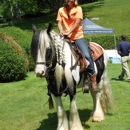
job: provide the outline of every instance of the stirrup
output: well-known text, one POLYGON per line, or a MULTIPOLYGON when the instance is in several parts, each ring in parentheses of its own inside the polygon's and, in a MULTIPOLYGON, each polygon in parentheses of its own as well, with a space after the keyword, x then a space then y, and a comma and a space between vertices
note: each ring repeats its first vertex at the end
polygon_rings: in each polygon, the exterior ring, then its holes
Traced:
POLYGON ((89 93, 89 89, 88 80, 85 80, 83 88, 83 93, 89 93))

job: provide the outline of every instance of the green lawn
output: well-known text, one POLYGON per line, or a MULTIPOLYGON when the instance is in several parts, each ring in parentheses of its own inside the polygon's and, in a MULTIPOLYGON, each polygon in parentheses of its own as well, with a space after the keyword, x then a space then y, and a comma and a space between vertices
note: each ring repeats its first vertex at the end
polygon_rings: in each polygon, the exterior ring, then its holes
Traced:
MULTIPOLYGON (((52 110, 48 110, 48 104, 44 105, 48 99, 45 79, 40 79, 35 76, 34 72, 29 72, 24 80, 18 82, 6 83, 0 83, 0 130, 55 130, 57 123, 57 118, 56 107, 52 110)), ((115 110, 111 111, 105 116, 105 120, 100 123, 93 123, 89 117, 90 112, 92 108, 92 100, 90 94, 82 94, 81 90, 82 89, 78 88, 77 99, 77 104, 79 111, 80 116, 83 126, 84 130, 130 130, 130 84, 127 80, 121 81, 117 80, 121 70, 121 64, 113 64, 109 63, 107 68, 110 82, 112 87, 113 95, 115 103, 115 110)), ((105 5, 97 5, 98 2, 84 5, 83 4, 84 16, 90 18, 98 16, 99 20, 94 22, 102 26, 110 28, 114 28, 116 32, 116 35, 120 35, 125 33, 126 35, 130 35, 129 30, 129 26, 130 16, 129 14, 130 10, 129 6, 130 4, 130 0, 105 0, 105 5)), ((39 29, 45 29, 50 21, 54 24, 54 30, 58 31, 57 30, 57 24, 55 20, 56 16, 56 13, 44 17, 27 19, 23 19, 19 21, 16 20, 13 25, 20 28, 29 35, 30 39, 29 43, 31 42, 32 32, 31 25, 36 24, 39 29)), ((64 105, 68 115, 70 114, 68 110, 69 106, 68 101, 69 103, 69 98, 63 96, 64 105)), ((8 23, 4 24, 0 24, 0 28, 8 27, 8 23)))
POLYGON ((103 0, 106 2, 102 5, 96 4, 94 3, 86 5, 83 5, 84 13, 84 17, 92 18, 94 17, 99 18, 99 20, 95 20, 94 22, 104 27, 116 29, 115 30, 116 35, 121 35, 122 33, 128 35, 126 34, 130 34, 129 32, 129 28, 130 24, 129 25, 130 17, 129 13, 130 11, 130 7, 129 9, 130 1, 128 0, 103 0))
MULTIPOLYGON (((9 83, 0 83, 0 130, 54 130, 56 129, 57 121, 56 106, 54 109, 50 110, 49 111, 48 104, 44 105, 47 101, 48 99, 45 79, 39 78, 35 76, 34 72, 29 72, 26 77, 25 80, 17 82, 9 83)), ((119 73, 120 75, 121 68, 121 64, 113 64, 109 63, 107 68, 110 82, 112 87, 113 95, 115 103, 115 110, 110 111, 106 114, 105 119, 103 122, 99 123, 93 123, 91 119, 89 116, 92 106, 92 100, 90 94, 82 94, 81 89, 82 88, 78 88, 77 99, 77 104, 79 111, 80 116, 83 126, 84 130, 88 130, 86 129, 93 130, 129 130, 130 128, 130 95, 129 97, 130 89, 130 83, 128 83, 125 77, 124 81, 119 81, 118 78, 119 73)), ((68 115, 69 115, 69 111, 68 110, 69 106, 68 101, 69 103, 69 98, 63 96, 63 99, 64 105, 68 115)))

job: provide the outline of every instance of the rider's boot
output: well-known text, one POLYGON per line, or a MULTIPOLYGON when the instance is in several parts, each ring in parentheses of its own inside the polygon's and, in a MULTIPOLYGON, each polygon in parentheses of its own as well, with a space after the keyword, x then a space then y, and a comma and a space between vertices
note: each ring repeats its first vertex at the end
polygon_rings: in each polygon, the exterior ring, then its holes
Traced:
POLYGON ((93 75, 89 73, 90 74, 88 74, 90 79, 92 91, 96 91, 94 92, 98 91, 98 89, 96 79, 96 73, 93 74, 93 75))

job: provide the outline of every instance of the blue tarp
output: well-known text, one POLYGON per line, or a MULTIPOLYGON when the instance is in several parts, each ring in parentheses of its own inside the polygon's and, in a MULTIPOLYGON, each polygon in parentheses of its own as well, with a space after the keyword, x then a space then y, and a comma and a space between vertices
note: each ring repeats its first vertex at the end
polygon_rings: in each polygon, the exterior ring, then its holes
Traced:
POLYGON ((87 18, 85 18, 82 22, 82 23, 84 34, 111 34, 115 33, 114 29, 108 28, 103 27, 98 25, 87 18))
POLYGON ((121 62, 120 58, 112 58, 111 56, 110 61, 112 63, 121 63, 121 62))
MULTIPOLYGON (((111 28, 109 28, 103 27, 93 22, 87 18, 85 18, 82 22, 83 30, 84 34, 89 34, 90 36, 90 42, 91 40, 91 35, 94 34, 114 34, 114 39, 115 49, 116 47, 116 41, 115 30, 111 28)), ((120 59, 116 57, 117 58, 110 58, 111 63, 121 63, 120 59)), ((116 49, 115 51, 117 51, 116 49)))

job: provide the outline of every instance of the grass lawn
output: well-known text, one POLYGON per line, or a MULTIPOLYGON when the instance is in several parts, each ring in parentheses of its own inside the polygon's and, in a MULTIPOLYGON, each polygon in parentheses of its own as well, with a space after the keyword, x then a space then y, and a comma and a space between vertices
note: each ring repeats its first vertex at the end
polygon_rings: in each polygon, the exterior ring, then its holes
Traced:
MULTIPOLYGON (((39 78, 35 76, 34 72, 29 72, 24 80, 18 82, 4 83, 0 83, 0 130, 55 130, 57 126, 57 117, 56 108, 49 110, 48 105, 49 104, 45 104, 48 100, 47 92, 46 83, 45 79, 39 78)), ((125 79, 122 81, 117 80, 121 70, 121 64, 112 64, 109 62, 107 67, 110 83, 112 88, 115 105, 115 110, 112 110, 107 113, 103 122, 99 123, 93 123, 89 115, 91 111, 92 107, 92 100, 90 94, 82 94, 81 89, 82 88, 78 88, 77 99, 77 106, 79 110, 79 114, 83 125, 84 130, 130 130, 130 83, 125 79)), ((129 34, 129 28, 130 14, 129 16, 130 9, 129 4, 130 6, 130 0, 105 0, 105 5, 97 5, 97 2, 89 4, 83 5, 84 17, 92 18, 93 17, 97 17, 100 19, 94 22, 102 26, 115 29, 117 35, 125 34, 129 34)), ((31 27, 32 24, 34 24, 40 29, 45 29, 50 21, 54 24, 54 30, 58 31, 57 30, 56 13, 44 17, 27 19, 22 18, 19 22, 18 20, 14 21, 14 26, 18 27, 28 34, 30 38, 29 43, 30 45, 31 38, 33 33, 31 27)), ((68 112, 69 104, 69 98, 63 96, 64 105, 69 117, 69 110, 68 112)), ((12 29, 7 23, 5 24, 0 24, 0 28, 8 27, 12 29)))
MULTIPOLYGON (((39 78, 35 76, 34 72, 29 72, 26 77, 25 80, 17 82, 7 83, 0 83, 0 130, 56 130, 57 120, 56 106, 54 109, 50 110, 49 111, 48 104, 44 105, 47 101, 48 99, 45 79, 39 78)), ((117 77, 120 73, 121 69, 121 65, 119 64, 114 64, 108 63, 108 67, 107 67, 109 78, 111 85, 113 93, 113 95, 115 103, 115 110, 113 110, 109 111, 105 117, 104 121, 100 123, 93 123, 91 119, 89 116, 92 106, 92 100, 90 94, 82 94, 81 89, 82 88, 78 88, 77 99, 77 104, 79 111, 80 116, 83 126, 84 130, 88 130, 86 129, 93 130, 129 130, 130 128, 130 95, 129 97, 130 89, 130 84, 125 78, 124 81, 119 81, 117 77)), ((69 115, 69 111, 68 110, 69 106, 68 101, 69 103, 69 98, 63 96, 64 105, 68 115, 69 115)))

